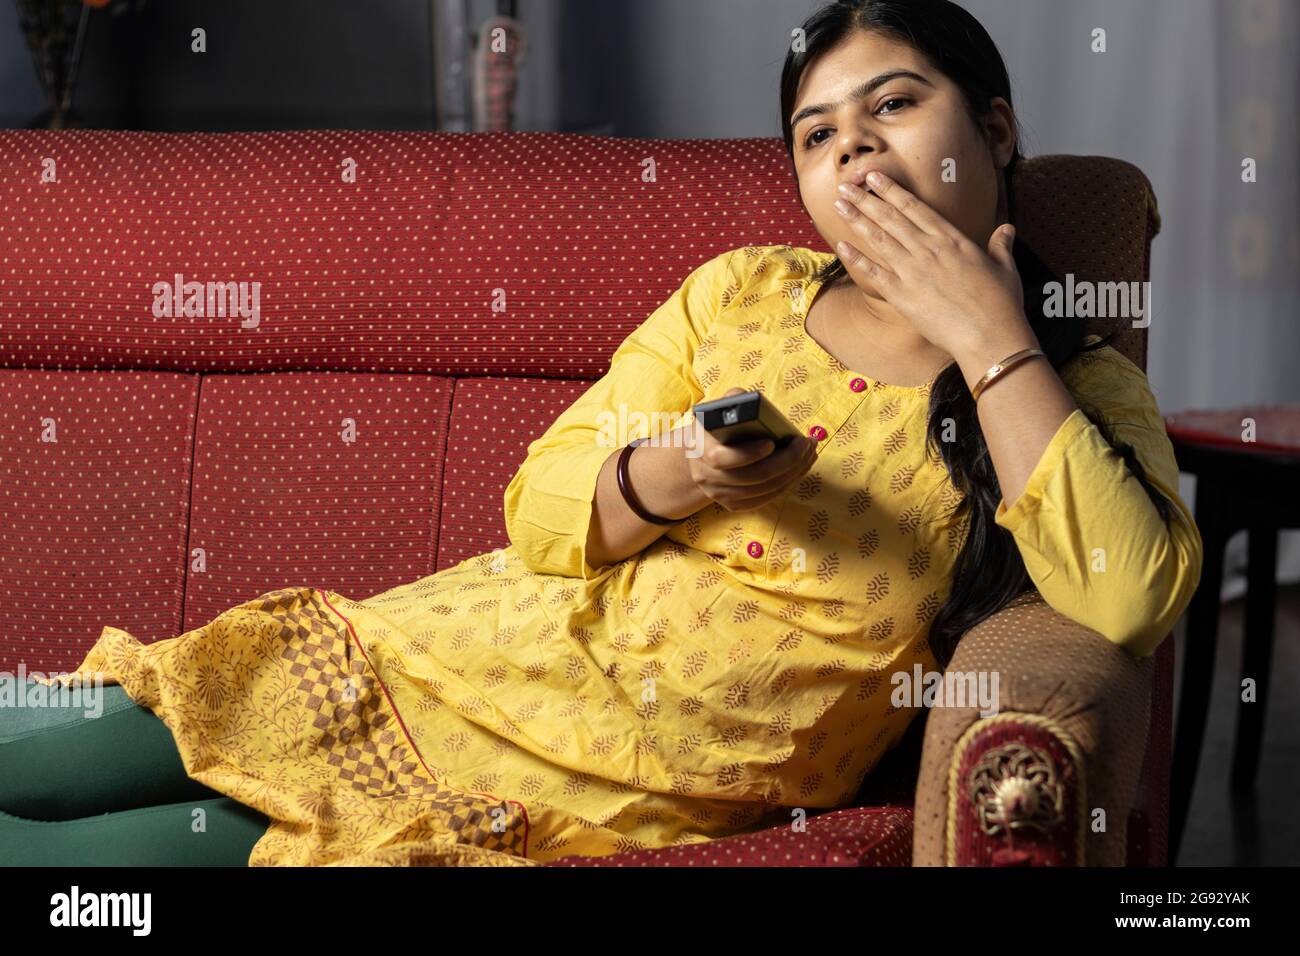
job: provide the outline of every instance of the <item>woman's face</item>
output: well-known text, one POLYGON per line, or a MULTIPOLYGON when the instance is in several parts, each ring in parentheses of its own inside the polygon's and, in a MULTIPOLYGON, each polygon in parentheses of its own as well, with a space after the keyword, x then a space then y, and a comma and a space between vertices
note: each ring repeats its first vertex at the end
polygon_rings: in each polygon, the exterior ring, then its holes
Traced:
POLYGON ((804 71, 796 96, 794 118, 809 106, 825 106, 825 111, 797 119, 793 129, 793 155, 801 198, 819 233, 832 250, 841 239, 868 253, 863 240, 834 208, 840 182, 861 181, 867 170, 878 169, 921 199, 984 249, 992 232, 1005 220, 1005 200, 1000 197, 1001 172, 1014 150, 1013 112, 1002 98, 994 98, 992 116, 985 121, 990 139, 983 138, 968 114, 960 88, 931 66, 925 57, 907 45, 873 33, 856 31, 820 57, 804 71), (859 102, 846 102, 852 91, 879 76, 903 69, 920 77, 898 76, 878 84, 859 102))

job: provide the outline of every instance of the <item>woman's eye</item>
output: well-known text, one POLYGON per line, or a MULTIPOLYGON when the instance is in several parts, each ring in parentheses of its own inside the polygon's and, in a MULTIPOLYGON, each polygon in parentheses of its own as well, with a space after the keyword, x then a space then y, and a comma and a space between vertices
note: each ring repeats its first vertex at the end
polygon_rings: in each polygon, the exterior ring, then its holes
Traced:
MULTIPOLYGON (((892 103, 897 103, 906 104, 910 102, 907 98, 895 97, 885 101, 877 112, 887 112, 891 114, 898 111, 897 109, 885 111, 884 108, 892 103)), ((815 145, 819 145, 821 141, 813 142, 813 137, 820 133, 829 131, 825 128, 818 128, 808 135, 805 141, 805 147, 810 148, 815 145)))

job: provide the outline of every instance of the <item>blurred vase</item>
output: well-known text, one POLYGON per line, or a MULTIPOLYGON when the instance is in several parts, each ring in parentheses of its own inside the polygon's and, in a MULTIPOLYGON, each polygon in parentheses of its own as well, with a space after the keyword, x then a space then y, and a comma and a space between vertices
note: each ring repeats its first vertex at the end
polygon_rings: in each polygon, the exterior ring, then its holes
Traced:
POLYGON ((85 124, 71 109, 91 6, 103 6, 107 0, 16 0, 20 24, 33 59, 38 81, 46 97, 48 108, 31 122, 27 127, 51 129, 84 128, 85 124))

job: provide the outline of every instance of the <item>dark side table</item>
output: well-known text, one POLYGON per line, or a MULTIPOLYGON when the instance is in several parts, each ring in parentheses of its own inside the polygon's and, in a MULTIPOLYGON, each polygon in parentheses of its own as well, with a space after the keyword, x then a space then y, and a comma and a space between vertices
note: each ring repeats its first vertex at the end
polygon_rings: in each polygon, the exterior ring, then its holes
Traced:
POLYGON ((1187 611, 1185 651, 1171 773, 1169 861, 1175 863, 1188 812, 1204 736, 1215 656, 1226 543, 1235 532, 1246 529, 1248 537, 1248 564, 1241 679, 1255 678, 1256 701, 1239 703, 1231 782, 1234 792, 1253 791, 1267 704, 1270 662, 1274 630, 1278 530, 1300 527, 1300 406, 1272 406, 1210 411, 1187 411, 1164 418, 1180 470, 1196 475, 1194 513, 1204 547, 1202 577, 1187 611), (1254 435, 1249 437, 1244 419, 1254 423, 1254 435))

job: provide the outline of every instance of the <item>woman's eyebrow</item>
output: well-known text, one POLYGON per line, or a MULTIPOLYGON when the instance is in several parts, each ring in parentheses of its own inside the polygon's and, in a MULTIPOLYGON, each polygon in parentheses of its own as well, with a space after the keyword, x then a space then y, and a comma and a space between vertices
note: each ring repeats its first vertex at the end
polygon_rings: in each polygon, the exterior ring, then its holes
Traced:
POLYGON ((913 79, 933 88, 932 84, 924 77, 912 71, 904 69, 895 69, 880 74, 862 84, 850 93, 847 99, 836 104, 827 103, 817 104, 805 107, 794 114, 790 124, 792 131, 804 118, 829 112, 844 102, 858 102, 864 99, 880 86, 894 79, 903 78, 913 79))

